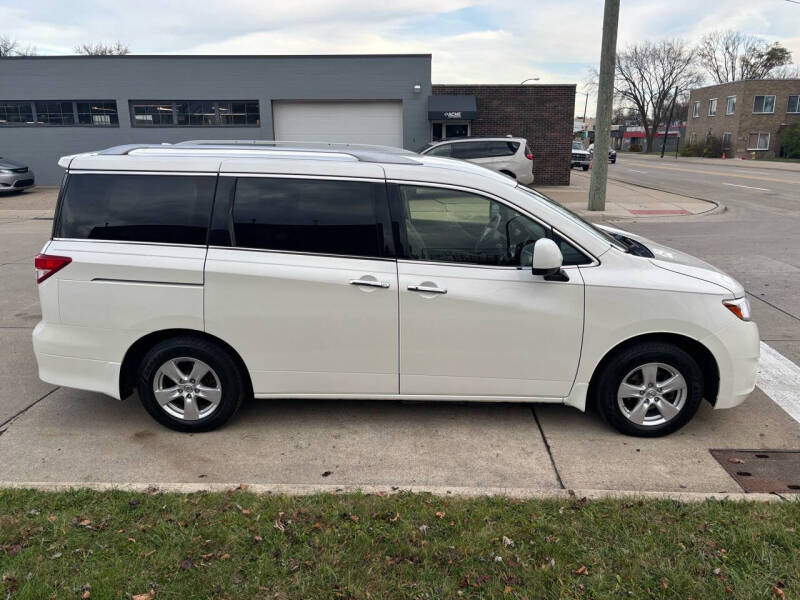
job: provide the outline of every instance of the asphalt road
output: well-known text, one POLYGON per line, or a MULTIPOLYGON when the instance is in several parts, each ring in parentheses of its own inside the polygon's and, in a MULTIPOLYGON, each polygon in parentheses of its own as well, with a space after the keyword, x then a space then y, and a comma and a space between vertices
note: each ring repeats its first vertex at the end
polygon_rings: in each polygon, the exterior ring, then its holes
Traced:
MULTIPOLYGON (((717 164, 703 164, 671 158, 641 157, 620 154, 616 165, 609 165, 610 178, 721 203, 726 210, 711 215, 624 224, 625 228, 698 256, 723 269, 741 281, 750 294, 796 320, 800 318, 800 165, 793 171, 743 165, 736 161, 713 161, 717 164)), ((794 333, 791 338, 797 341, 800 337, 794 333)), ((799 363, 800 355, 792 359, 799 363)))

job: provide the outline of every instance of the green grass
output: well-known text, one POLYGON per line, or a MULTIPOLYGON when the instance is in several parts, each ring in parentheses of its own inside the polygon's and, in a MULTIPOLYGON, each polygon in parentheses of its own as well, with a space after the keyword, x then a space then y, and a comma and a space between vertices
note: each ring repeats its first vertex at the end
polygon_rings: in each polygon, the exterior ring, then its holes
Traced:
POLYGON ((600 501, 564 500, 518 501, 499 498, 458 499, 425 495, 320 495, 303 497, 257 496, 244 491, 188 495, 82 491, 49 493, 21 490, 0 490, 0 598, 125 598, 154 591, 153 598, 280 598, 529 598, 635 598, 716 599, 797 598, 800 593, 800 502, 775 504, 719 502, 684 504, 674 501, 604 500, 600 501))

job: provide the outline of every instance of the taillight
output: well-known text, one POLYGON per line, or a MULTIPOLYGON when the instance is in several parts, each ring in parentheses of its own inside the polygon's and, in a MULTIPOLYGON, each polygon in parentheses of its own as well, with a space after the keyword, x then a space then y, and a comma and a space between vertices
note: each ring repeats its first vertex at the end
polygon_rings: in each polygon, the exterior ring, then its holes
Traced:
POLYGON ((70 257, 58 256, 44 254, 40 254, 35 257, 34 263, 37 274, 37 283, 41 283, 49 277, 69 264, 72 260, 70 257))
POLYGON ((533 159, 533 157, 531 153, 529 152, 525 154, 526 158, 526 159, 531 160, 533 159))

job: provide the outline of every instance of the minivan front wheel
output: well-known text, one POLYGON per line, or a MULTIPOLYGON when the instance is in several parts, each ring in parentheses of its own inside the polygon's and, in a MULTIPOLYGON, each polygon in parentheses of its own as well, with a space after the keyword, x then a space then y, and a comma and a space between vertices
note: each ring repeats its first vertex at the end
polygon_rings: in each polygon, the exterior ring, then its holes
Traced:
POLYGON ((225 349, 210 341, 192 337, 182 337, 162 341, 154 346, 144 357, 139 371, 138 390, 141 402, 150 415, 160 423, 172 429, 187 432, 209 431, 225 423, 236 411, 242 402, 246 387, 237 364, 225 349))
POLYGON ((666 435, 684 426, 696 413, 702 400, 703 380, 702 372, 694 359, 682 349, 671 344, 651 342, 634 345, 620 352, 607 363, 597 382, 596 393, 597 404, 601 414, 606 421, 622 433, 640 437, 654 437, 666 435))

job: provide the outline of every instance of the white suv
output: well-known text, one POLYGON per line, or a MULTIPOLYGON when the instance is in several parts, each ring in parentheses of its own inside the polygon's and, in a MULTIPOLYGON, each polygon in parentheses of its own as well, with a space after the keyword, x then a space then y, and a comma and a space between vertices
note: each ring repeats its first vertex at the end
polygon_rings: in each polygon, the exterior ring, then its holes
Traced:
POLYGON ((430 143, 420 149, 419 154, 441 157, 454 158, 466 160, 511 177, 524 185, 529 185, 534 182, 533 165, 533 156, 525 138, 503 137, 490 137, 472 138, 468 137, 430 143))
POLYGON ((41 379, 54 384, 100 392, 121 400, 136 391, 147 412, 164 425, 183 431, 207 431, 227 421, 246 398, 423 399, 561 403, 583 410, 590 401, 610 424, 626 434, 655 437, 676 430, 690 420, 704 397, 718 409, 739 405, 754 388, 760 340, 742 286, 707 263, 622 231, 599 229, 511 179, 464 162, 387 149, 344 146, 286 146, 265 143, 231 144, 132 145, 61 159, 67 173, 59 198, 52 236, 35 260, 42 316, 32 335, 41 379))

